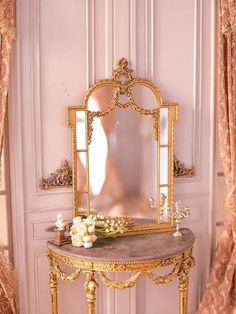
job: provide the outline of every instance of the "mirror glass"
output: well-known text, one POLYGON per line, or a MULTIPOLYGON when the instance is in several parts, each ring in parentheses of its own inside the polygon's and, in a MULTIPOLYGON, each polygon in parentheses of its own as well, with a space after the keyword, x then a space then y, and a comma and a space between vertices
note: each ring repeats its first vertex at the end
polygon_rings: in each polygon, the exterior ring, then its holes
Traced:
POLYGON ((136 104, 141 107, 147 109, 155 109, 160 106, 160 104, 157 100, 152 90, 148 87, 140 85, 135 85, 130 88, 133 95, 133 98, 136 104))
POLYGON ((160 141, 160 145, 168 145, 168 108, 160 108, 160 141))
MULTIPOLYGON (((157 190, 157 185, 156 174, 152 169, 156 169, 157 159, 157 142, 154 137, 152 115, 140 115, 134 109, 129 107, 125 109, 116 108, 103 117, 94 117, 92 125, 93 130, 92 135, 91 142, 89 146, 89 165, 90 199, 90 207, 95 208, 107 215, 114 216, 126 216, 134 218, 144 218, 156 220, 157 216, 157 211, 155 206, 151 206, 149 199, 152 197, 156 198, 157 190)), ((112 87, 107 86, 96 89, 94 93, 89 97, 88 108, 93 111, 104 110, 110 107, 114 91, 112 87)), ((119 97, 119 102, 122 104, 128 103, 126 97, 119 97)), ((140 100, 145 99, 145 95, 140 94, 140 100)), ((151 107, 155 109, 153 102, 151 107)), ((143 90, 143 94, 148 90, 143 90)), ((150 93, 146 99, 150 98, 150 93)), ((144 107, 145 102, 141 103, 144 107)))
POLYGON ((77 111, 76 114, 76 133, 79 135, 75 138, 77 139, 76 142, 77 151, 84 150, 86 149, 87 142, 86 125, 86 112, 84 111, 77 111))
POLYGON ((168 147, 160 147, 160 184, 163 185, 167 185, 168 183, 168 147))

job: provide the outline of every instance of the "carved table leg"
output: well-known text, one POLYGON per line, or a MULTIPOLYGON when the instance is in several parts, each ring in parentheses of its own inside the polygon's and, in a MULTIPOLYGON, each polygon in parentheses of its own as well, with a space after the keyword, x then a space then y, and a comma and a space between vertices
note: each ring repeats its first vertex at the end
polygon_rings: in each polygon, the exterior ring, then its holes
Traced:
POLYGON ((183 259, 181 265, 180 270, 178 274, 179 280, 179 313, 182 314, 187 314, 188 310, 188 278, 190 269, 195 265, 195 261, 193 256, 192 255, 192 248, 191 248, 184 252, 183 259))
POLYGON ((95 314, 95 302, 96 298, 95 295, 95 291, 98 286, 97 282, 95 281, 94 272, 92 271, 87 271, 86 274, 86 281, 84 285, 84 286, 86 293, 88 308, 88 314, 95 314))
POLYGON ((51 300, 52 310, 52 314, 57 314, 58 312, 57 294, 57 279, 56 275, 54 275, 50 270, 49 274, 50 278, 50 286, 51 300))
POLYGON ((180 305, 179 313, 182 314, 187 314, 188 300, 188 276, 184 276, 179 278, 179 307, 180 305))

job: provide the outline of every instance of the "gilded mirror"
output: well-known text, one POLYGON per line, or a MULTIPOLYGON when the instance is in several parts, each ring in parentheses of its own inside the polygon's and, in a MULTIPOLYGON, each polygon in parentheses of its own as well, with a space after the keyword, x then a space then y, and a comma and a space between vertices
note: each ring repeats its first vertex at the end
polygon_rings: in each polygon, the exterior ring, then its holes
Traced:
POLYGON ((128 217, 132 219, 134 224, 128 233, 137 233, 169 230, 173 228, 173 220, 171 210, 173 203, 173 139, 174 123, 177 119, 178 104, 172 103, 164 103, 158 89, 151 81, 135 77, 132 70, 128 66, 127 60, 123 58, 118 63, 118 68, 114 70, 111 78, 98 81, 86 91, 81 105, 67 107, 67 123, 72 129, 72 165, 73 187, 73 206, 74 216, 83 215, 89 215, 93 208, 106 215, 111 216, 128 217))

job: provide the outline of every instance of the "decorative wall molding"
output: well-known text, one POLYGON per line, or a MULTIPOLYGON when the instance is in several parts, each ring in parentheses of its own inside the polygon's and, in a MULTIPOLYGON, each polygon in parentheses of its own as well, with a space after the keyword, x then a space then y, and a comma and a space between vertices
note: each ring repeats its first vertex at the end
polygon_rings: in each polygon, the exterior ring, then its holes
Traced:
POLYGON ((67 160, 65 160, 61 168, 57 169, 55 172, 51 173, 49 177, 47 178, 42 178, 40 181, 39 185, 40 189, 45 190, 46 190, 57 187, 65 187, 72 186, 72 168, 69 164, 67 160))
POLYGON ((18 298, 19 302, 18 307, 19 312, 28 314, 28 297, 29 291, 27 281, 27 260, 26 237, 25 214, 24 216, 25 202, 25 184, 24 162, 23 113, 22 109, 24 104, 23 97, 23 92, 24 90, 22 76, 22 66, 21 61, 24 56, 24 53, 21 42, 24 33, 23 24, 27 19, 29 12, 25 6, 17 0, 16 5, 17 18, 16 20, 17 36, 12 57, 12 63, 10 69, 10 82, 8 98, 9 120, 9 143, 10 175, 11 201, 12 231, 14 266, 17 270, 18 288, 18 298), (23 16, 23 11, 26 17, 24 20, 23 16))
POLYGON ((91 85, 93 85, 95 81, 95 4, 94 0, 86 0, 86 65, 87 67, 86 72, 87 70, 86 76, 87 74, 86 81, 86 86, 87 90, 91 85))
POLYGON ((137 46, 137 26, 136 22, 137 18, 137 5, 136 0, 129 0, 129 23, 130 21, 129 28, 130 32, 129 37, 130 37, 129 46, 129 61, 133 70, 136 72, 137 46))
POLYGON ((202 33, 203 9, 202 0, 195 0, 194 5, 194 63, 193 99, 193 122, 192 145, 192 163, 198 170, 197 175, 195 172, 189 177, 192 177, 191 181, 201 181, 201 118, 202 106, 201 108, 202 100, 202 66, 203 68, 202 60, 203 38, 202 33))
POLYGON ((34 314, 39 314, 41 313, 40 308, 40 304, 39 300, 41 287, 39 285, 39 275, 40 277, 39 270, 39 259, 42 258, 47 258, 47 251, 43 252, 35 252, 33 253, 34 267, 35 273, 34 282, 35 292, 34 290, 35 303, 35 307, 36 313, 34 314))
MULTIPOLYGON (((43 153, 44 149, 43 136, 43 105, 42 100, 41 75, 41 52, 42 48, 41 39, 41 20, 40 16, 41 12, 41 5, 40 0, 33 0, 29 2, 30 18, 30 23, 31 29, 30 33, 31 39, 31 45, 30 49, 32 61, 31 65, 32 79, 32 94, 31 96, 33 100, 34 106, 32 106, 33 136, 34 149, 33 149, 35 168, 34 170, 35 174, 34 180, 36 195, 40 196, 49 193, 48 188, 42 188, 38 183, 38 178, 43 178, 44 168, 43 153)), ((94 35, 94 11, 95 5, 94 0, 86 0, 86 53, 87 75, 86 80, 87 88, 94 79, 94 35)), ((71 190, 56 190, 50 189, 50 195, 54 194, 71 192, 71 190)), ((69 184, 64 186, 70 186, 69 184)))
POLYGON ((43 176, 43 132, 42 127, 43 123, 42 118, 42 103, 41 99, 42 95, 41 90, 41 67, 40 52, 41 48, 40 35, 40 15, 41 9, 39 0, 30 1, 30 20, 31 30, 30 34, 31 38, 31 57, 33 62, 31 66, 33 87, 32 85, 32 97, 34 104, 32 107, 33 123, 34 123, 33 128, 34 132, 32 133, 33 137, 34 148, 35 172, 35 188, 37 193, 38 190, 37 179, 43 176))
POLYGON ((114 45, 114 28, 113 9, 113 0, 105 0, 105 57, 106 55, 105 61, 106 59, 105 68, 105 75, 107 78, 111 75, 114 65, 113 67, 114 45))
POLYGON ((148 80, 154 81, 154 17, 155 13, 154 8, 154 0, 145 0, 145 34, 146 58, 145 62, 146 72, 146 76, 148 80))

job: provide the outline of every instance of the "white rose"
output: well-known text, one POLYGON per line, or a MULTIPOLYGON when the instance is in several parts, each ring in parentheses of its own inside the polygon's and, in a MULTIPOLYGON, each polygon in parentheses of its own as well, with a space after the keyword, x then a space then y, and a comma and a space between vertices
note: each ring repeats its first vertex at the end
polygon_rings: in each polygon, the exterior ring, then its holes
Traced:
POLYGON ((81 222, 78 226, 78 234, 81 236, 85 236, 87 232, 87 228, 86 224, 82 223, 81 222))
POLYGON ((77 228, 74 226, 72 226, 70 230, 70 235, 72 236, 77 234, 78 232, 77 228))
POLYGON ((93 246, 93 242, 84 242, 83 246, 85 247, 83 248, 91 248, 93 246))
POLYGON ((95 231, 95 227, 92 225, 88 227, 88 232, 90 233, 94 233, 95 231))
POLYGON ((79 247, 83 246, 83 241, 82 237, 81 237, 77 235, 71 237, 73 247, 74 246, 79 247))
POLYGON ((87 236, 83 236, 83 241, 86 242, 91 242, 92 241, 92 237, 89 235, 85 235, 87 236))
POLYGON ((74 218, 73 219, 73 224, 76 225, 82 222, 82 221, 81 217, 76 217, 74 218))

